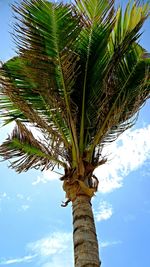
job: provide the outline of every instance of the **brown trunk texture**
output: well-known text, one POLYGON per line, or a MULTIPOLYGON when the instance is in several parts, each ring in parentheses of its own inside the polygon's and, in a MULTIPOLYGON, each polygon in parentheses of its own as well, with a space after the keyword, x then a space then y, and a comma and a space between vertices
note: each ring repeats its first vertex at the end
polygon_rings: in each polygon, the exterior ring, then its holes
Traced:
POLYGON ((72 202, 73 216, 73 230, 74 252, 74 257, 75 267, 100 267, 99 251, 98 246, 98 242, 97 238, 95 225, 94 220, 91 203, 90 202, 90 198, 84 195, 80 195, 82 196, 77 196, 77 198, 72 202))

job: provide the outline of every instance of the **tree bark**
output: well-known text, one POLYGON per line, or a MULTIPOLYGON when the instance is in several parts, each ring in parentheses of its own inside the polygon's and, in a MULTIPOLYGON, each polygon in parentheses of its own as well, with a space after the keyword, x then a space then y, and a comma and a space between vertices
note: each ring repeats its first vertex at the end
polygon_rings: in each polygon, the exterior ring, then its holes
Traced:
POLYGON ((74 251, 74 257, 75 267, 100 267, 100 261, 99 256, 98 243, 95 226, 91 203, 90 202, 90 198, 85 195, 81 195, 76 197, 76 199, 72 202, 73 224, 73 229, 74 251))

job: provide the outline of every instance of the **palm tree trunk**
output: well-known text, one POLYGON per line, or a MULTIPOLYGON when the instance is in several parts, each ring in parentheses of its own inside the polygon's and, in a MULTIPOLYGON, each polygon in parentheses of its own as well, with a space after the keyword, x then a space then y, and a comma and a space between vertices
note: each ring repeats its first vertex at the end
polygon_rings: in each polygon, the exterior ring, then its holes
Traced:
POLYGON ((74 251, 74 255, 75 267, 100 267, 99 253, 98 248, 98 244, 95 225, 94 220, 91 203, 90 202, 90 198, 85 195, 80 195, 73 201, 72 201, 73 223, 73 229, 74 251))

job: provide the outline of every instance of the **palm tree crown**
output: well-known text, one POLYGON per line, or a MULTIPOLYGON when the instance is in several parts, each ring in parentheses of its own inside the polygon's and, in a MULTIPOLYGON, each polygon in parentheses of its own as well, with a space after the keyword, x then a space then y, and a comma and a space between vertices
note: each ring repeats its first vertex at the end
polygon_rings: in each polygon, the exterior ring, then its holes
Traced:
POLYGON ((13 6, 16 19, 14 27, 14 37, 17 44, 17 56, 2 64, 0 71, 0 101, 1 115, 5 124, 15 121, 16 125, 12 133, 3 143, 0 147, 0 155, 5 159, 12 159, 11 167, 18 172, 26 171, 31 168, 50 169, 60 165, 65 169, 65 174, 60 180, 64 180, 63 188, 66 193, 67 201, 61 205, 65 206, 72 200, 74 253, 75 267, 100 267, 99 251, 93 214, 90 200, 98 186, 98 180, 93 174, 94 169, 98 166, 105 163, 106 159, 100 155, 105 144, 113 141, 124 131, 133 125, 137 117, 137 113, 141 107, 150 96, 150 58, 148 53, 139 45, 138 40, 141 34, 141 28, 149 13, 149 3, 143 4, 139 1, 130 1, 124 12, 120 7, 116 11, 114 0, 75 0, 72 4, 54 3, 43 0, 23 0, 20 5, 13 6), (31 126, 40 131, 40 137, 34 136, 31 126))
POLYGON ((92 172, 99 165, 105 163, 106 159, 102 158, 101 153, 104 145, 115 140, 123 131, 132 126, 135 121, 137 112, 150 95, 150 75, 149 71, 150 59, 145 50, 139 45, 138 40, 141 34, 140 30, 149 13, 149 3, 142 5, 140 1, 128 4, 124 12, 120 7, 115 11, 114 0, 76 0, 73 4, 53 3, 42 0, 23 0, 20 5, 13 6, 16 19, 14 38, 17 44, 17 56, 3 64, 0 71, 1 95, 1 101, 0 106, 5 124, 15 121, 16 126, 12 133, 0 147, 0 154, 6 159, 17 158, 10 165, 19 172, 26 171, 31 168, 49 169, 59 165, 65 168, 66 174, 75 170, 79 179, 92 172), (30 129, 30 124, 41 131, 40 139, 35 138, 30 129))

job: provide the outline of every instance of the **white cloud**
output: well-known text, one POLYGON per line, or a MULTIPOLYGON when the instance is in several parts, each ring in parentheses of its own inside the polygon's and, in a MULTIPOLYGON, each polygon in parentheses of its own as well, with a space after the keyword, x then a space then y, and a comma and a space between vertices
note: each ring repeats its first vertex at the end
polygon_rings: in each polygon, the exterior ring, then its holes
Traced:
POLYGON ((61 176, 62 175, 53 171, 47 170, 48 171, 43 171, 41 176, 38 176, 36 180, 32 182, 32 185, 36 185, 40 183, 46 183, 50 181, 58 180, 61 176))
POLYGON ((7 265, 33 262, 31 261, 36 260, 36 263, 40 265, 38 266, 45 267, 68 267, 73 266, 73 250, 72 237, 72 233, 70 233, 56 232, 44 238, 38 240, 34 242, 27 244, 26 249, 28 253, 28 255, 23 257, 11 259, 5 259, 0 261, 0 265, 7 265))
POLYGON ((48 237, 44 238, 32 243, 28 244, 28 250, 29 248, 31 252, 37 254, 37 252, 40 257, 45 257, 53 255, 57 253, 58 254, 62 253, 63 251, 67 249, 68 241, 69 243, 72 238, 72 235, 67 233, 61 233, 57 232, 59 233, 55 233, 48 237))
POLYGON ((112 159, 105 164, 96 169, 95 173, 99 179, 100 183, 99 184, 99 192, 104 193, 110 192, 122 186, 124 178, 131 172, 136 170, 142 166, 146 161, 150 159, 150 124, 147 127, 134 130, 129 130, 124 133, 117 141, 110 145, 109 145, 104 149, 103 154, 111 154, 112 159))
POLYGON ((37 255, 27 255, 29 256, 25 256, 20 258, 11 259, 3 260, 0 261, 0 265, 8 265, 22 263, 27 263, 32 261, 36 256, 37 255))
POLYGON ((111 217, 113 213, 112 206, 108 203, 106 201, 102 201, 100 204, 100 205, 97 211, 94 211, 95 219, 98 223, 99 222, 103 220, 107 220, 111 217))
POLYGON ((107 241, 101 242, 100 247, 103 248, 104 248, 117 245, 122 244, 122 241, 118 240, 120 241, 107 241))
POLYGON ((51 235, 31 243, 27 245, 27 248, 30 253, 36 254, 41 267, 64 267, 69 267, 73 265, 72 258, 73 260, 73 251, 72 238, 72 234, 70 233, 66 233, 56 232, 51 235))

